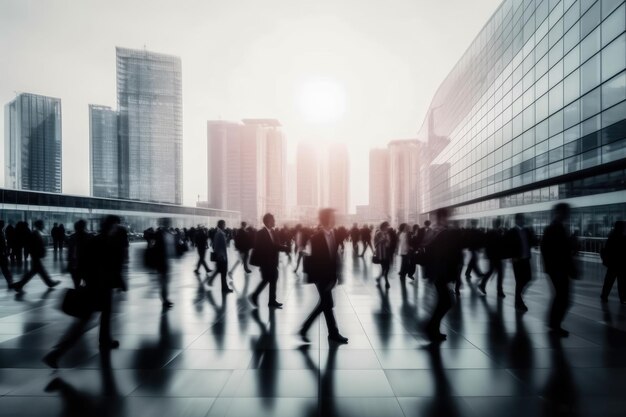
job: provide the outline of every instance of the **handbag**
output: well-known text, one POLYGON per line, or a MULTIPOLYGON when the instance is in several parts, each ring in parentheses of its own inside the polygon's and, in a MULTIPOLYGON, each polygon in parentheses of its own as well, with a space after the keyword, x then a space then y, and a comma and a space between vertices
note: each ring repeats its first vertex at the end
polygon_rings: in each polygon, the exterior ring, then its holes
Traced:
POLYGON ((94 310, 94 305, 90 291, 85 287, 81 287, 77 289, 70 288, 66 290, 61 306, 61 310, 68 315, 79 318, 87 318, 94 310))

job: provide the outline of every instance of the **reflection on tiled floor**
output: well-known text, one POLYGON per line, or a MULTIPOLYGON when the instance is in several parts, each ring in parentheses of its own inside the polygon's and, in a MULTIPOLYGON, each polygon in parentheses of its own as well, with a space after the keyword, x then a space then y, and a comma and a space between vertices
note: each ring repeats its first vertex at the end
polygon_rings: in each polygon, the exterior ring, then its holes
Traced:
MULTIPOLYGON (((324 322, 315 324, 310 346, 302 346, 294 333, 318 299, 314 288, 303 283, 283 258, 279 286, 279 300, 286 304, 283 310, 252 309, 245 296, 260 280, 257 271, 245 278, 241 269, 233 276, 235 293, 223 297, 218 286, 212 291, 202 285, 192 271, 196 254, 189 253, 175 265, 170 285, 175 308, 162 314, 155 277, 139 268, 142 245, 134 244, 129 269, 130 291, 117 294, 113 330, 122 347, 103 359, 97 350, 97 327, 89 331, 80 344, 61 361, 61 369, 54 372, 44 366, 40 359, 54 344, 72 320, 57 309, 64 289, 48 291, 36 277, 20 298, 10 291, 0 293, 0 416, 233 416, 352 416, 365 417, 424 416, 534 416, 538 415, 623 416, 626 408, 626 310, 613 295, 608 304, 602 305, 598 296, 604 270, 598 263, 583 262, 583 280, 575 283, 574 304, 563 326, 571 332, 569 339, 551 339, 544 324, 552 293, 537 261, 534 266, 534 280, 526 296, 530 312, 519 316, 513 308, 513 277, 509 266, 505 278, 507 298, 496 299, 492 282, 485 298, 472 285, 465 282, 458 303, 446 318, 444 331, 449 339, 437 347, 427 344, 419 330, 432 308, 433 292, 423 279, 402 285, 394 271, 389 292, 375 286, 374 276, 380 271, 367 258, 354 258, 349 251, 345 254, 343 284, 336 289, 336 312, 342 333, 351 339, 347 346, 328 346, 324 322)), ((50 253, 45 264, 70 287, 70 278, 62 273, 63 263, 50 253)))

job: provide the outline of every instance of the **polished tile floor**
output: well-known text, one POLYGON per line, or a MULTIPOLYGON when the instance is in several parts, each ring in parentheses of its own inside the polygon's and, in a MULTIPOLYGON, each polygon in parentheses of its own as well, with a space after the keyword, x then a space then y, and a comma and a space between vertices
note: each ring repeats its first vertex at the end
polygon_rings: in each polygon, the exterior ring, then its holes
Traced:
MULTIPOLYGON (((373 278, 380 270, 366 258, 355 258, 346 250, 342 285, 336 289, 336 313, 342 333, 351 339, 347 346, 328 346, 325 324, 318 322, 311 333, 312 344, 303 347, 294 333, 318 299, 314 288, 292 273, 293 266, 282 260, 278 299, 286 304, 283 310, 252 309, 245 296, 260 280, 257 271, 246 278, 241 268, 233 276, 234 293, 223 297, 218 286, 211 291, 192 274, 196 254, 191 252, 175 264, 170 282, 174 309, 162 314, 155 276, 142 270, 139 260, 143 245, 133 243, 129 268, 130 291, 116 295, 113 330, 122 347, 103 358, 97 350, 97 327, 89 331, 79 345, 62 360, 60 371, 48 370, 40 360, 73 320, 57 309, 64 289, 47 291, 38 277, 32 280, 21 298, 8 291, 0 293, 0 416, 229 416, 354 416, 365 417, 424 416, 534 416, 538 415, 623 416, 626 411, 626 311, 612 294, 609 304, 600 304, 599 291, 604 270, 599 263, 583 262, 583 279, 575 283, 575 300, 564 325, 572 333, 568 339, 551 339, 544 324, 552 293, 538 262, 534 262, 534 280, 526 295, 529 312, 518 316, 513 307, 511 268, 507 267, 504 301, 495 297, 494 282, 490 282, 486 298, 465 282, 457 304, 444 321, 449 340, 437 346, 429 345, 418 330, 432 309, 433 291, 422 279, 402 285, 394 271, 389 292, 376 286, 373 278)), ((50 271, 70 287, 70 277, 62 274, 63 263, 50 252, 45 262, 50 271)))

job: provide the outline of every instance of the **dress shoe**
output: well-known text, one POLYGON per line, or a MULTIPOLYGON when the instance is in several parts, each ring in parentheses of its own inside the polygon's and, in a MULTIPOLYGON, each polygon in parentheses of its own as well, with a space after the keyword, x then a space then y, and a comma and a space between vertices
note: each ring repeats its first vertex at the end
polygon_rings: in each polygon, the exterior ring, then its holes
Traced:
POLYGON ((528 311, 528 307, 522 302, 516 302, 515 305, 515 307, 517 310, 525 312, 528 311))
POLYGON ((61 284, 61 281, 57 280, 53 281, 52 281, 50 285, 48 285, 49 288, 53 288, 61 284))
POLYGON ((273 302, 268 303, 268 307, 275 308, 282 308, 283 306, 283 304, 275 301, 273 302))
POLYGON ((119 348, 120 344, 119 345, 119 341, 115 340, 111 340, 107 342, 101 342, 99 346, 101 350, 110 350, 119 348))
POLYGON ((566 330, 560 327, 556 328, 552 328, 550 331, 551 334, 558 337, 562 337, 564 338, 569 336, 569 332, 566 330))
POLYGON ((347 344, 348 342, 348 338, 344 337, 338 333, 336 333, 328 336, 328 340, 334 342, 341 344, 347 344))
POLYGON ((298 333, 298 334, 303 342, 309 344, 307 343, 311 343, 310 339, 307 337, 306 332, 304 329, 301 329, 298 333))
POLYGON ((481 295, 485 296, 486 294, 486 285, 482 284, 479 284, 477 288, 481 295))
POLYGON ((222 288, 222 293, 230 293, 234 292, 234 290, 228 287, 227 287, 223 289, 222 288))
POLYGON ((252 273, 252 270, 248 269, 245 269, 245 273, 248 274, 252 273))
POLYGON ((56 369, 58 369, 58 362, 59 356, 57 352, 55 351, 51 351, 42 358, 42 360, 45 364, 51 368, 56 369))
POLYGON ((504 292, 502 291, 498 291, 498 294, 497 294, 499 298, 505 298, 506 296, 504 292))
POLYGON ((168 300, 167 300, 162 303, 163 309, 168 309, 173 307, 174 303, 168 300))

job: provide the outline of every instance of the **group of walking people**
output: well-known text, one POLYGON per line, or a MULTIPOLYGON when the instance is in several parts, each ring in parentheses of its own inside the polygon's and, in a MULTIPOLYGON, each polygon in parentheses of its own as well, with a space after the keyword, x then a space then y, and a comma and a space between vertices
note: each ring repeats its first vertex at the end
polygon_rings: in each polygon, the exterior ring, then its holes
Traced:
MULTIPOLYGON (((354 257, 363 257, 370 247, 372 252, 372 263, 380 265, 380 274, 375 281, 378 286, 383 278, 386 289, 390 288, 389 273, 397 255, 399 280, 411 279, 416 283, 418 274, 431 283, 436 295, 436 304, 424 329, 425 334, 432 342, 442 342, 447 337, 441 330, 441 322, 460 294, 463 275, 483 295, 487 295, 487 281, 495 276, 497 296, 503 298, 504 261, 510 258, 515 282, 515 307, 521 313, 528 310, 523 295, 531 279, 533 248, 538 247, 546 273, 555 292, 547 324, 555 336, 566 337, 570 333, 561 326, 571 302, 571 280, 580 277, 575 260, 577 244, 568 227, 571 207, 561 202, 553 207, 551 223, 544 229, 540 240, 526 224, 524 214, 515 214, 515 225, 507 230, 497 218, 489 230, 479 229, 477 221, 472 221, 469 228, 462 228, 450 221, 447 210, 436 210, 433 225, 427 220, 423 226, 400 224, 397 231, 384 221, 376 230, 370 226, 336 227, 334 210, 320 209, 317 228, 302 226, 277 228, 274 216, 269 212, 262 218, 263 226, 257 230, 243 221, 238 229, 227 229, 225 220, 219 220, 214 228, 174 229, 169 219, 163 219, 158 228, 144 231, 147 246, 145 264, 156 272, 161 286, 161 300, 165 311, 173 306, 168 289, 173 260, 194 246, 199 257, 194 272, 199 275, 202 267, 206 275, 203 282, 210 286, 219 274, 223 294, 234 292, 227 278, 242 264, 245 274, 250 274, 253 266, 259 268, 261 281, 247 299, 257 309, 264 289, 269 288, 267 307, 278 310, 284 306, 276 297, 281 253, 291 262, 293 253, 296 258, 294 272, 298 273, 300 266, 307 277, 306 281, 315 285, 319 298, 318 304, 301 326, 298 333, 304 343, 309 343, 308 331, 317 317, 323 314, 327 325, 329 342, 348 343, 348 339, 341 334, 334 313, 333 290, 338 283, 346 242, 351 241, 354 257), (229 247, 232 240, 238 257, 229 271, 229 247), (205 258, 208 252, 214 267, 210 267, 205 258), (484 250, 484 259, 479 255, 484 250)), ((110 322, 114 289, 127 290, 123 267, 128 257, 128 234, 117 215, 103 218, 98 234, 89 232, 85 220, 74 223, 74 233, 64 240, 67 247, 67 268, 76 291, 90 304, 44 360, 50 367, 57 367, 60 359, 80 338, 93 314, 100 312, 100 345, 102 349, 114 349, 120 344, 112 338, 110 322)), ((14 283, 10 267, 12 250, 7 240, 5 223, 0 221, 0 268, 10 288, 21 294, 32 277, 39 274, 46 285, 52 288, 61 283, 52 279, 41 262, 46 254, 43 220, 36 220, 25 246, 31 259, 30 266, 20 280, 14 283)), ((624 221, 617 221, 600 255, 607 271, 601 297, 605 303, 613 285, 617 281, 620 302, 626 304, 626 229, 624 221)))

